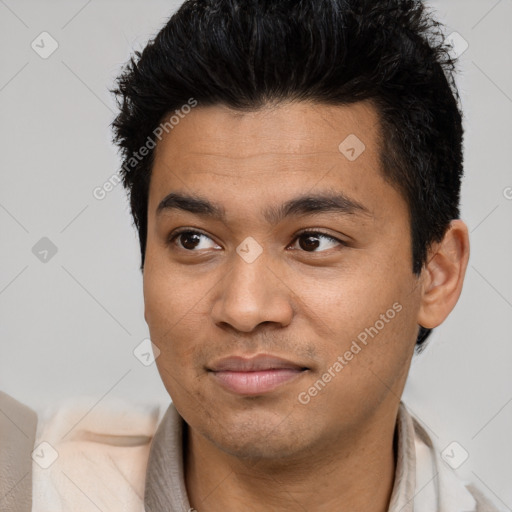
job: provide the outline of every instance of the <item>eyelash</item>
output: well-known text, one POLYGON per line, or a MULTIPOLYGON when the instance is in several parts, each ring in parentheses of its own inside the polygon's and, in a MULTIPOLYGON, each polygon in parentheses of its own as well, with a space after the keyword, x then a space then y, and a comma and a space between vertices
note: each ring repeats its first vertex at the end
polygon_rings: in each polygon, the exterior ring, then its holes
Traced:
MULTIPOLYGON (((311 230, 312 229, 297 233, 292 243, 301 237, 308 235, 312 235, 327 239, 327 240, 337 242, 342 246, 346 246, 347 244, 341 240, 326 233, 321 231, 311 230)), ((185 233, 201 235, 211 239, 208 235, 200 231, 188 228, 184 228, 170 234, 167 240, 167 245, 173 244, 176 239, 181 235, 185 233)), ((197 252, 197 251, 180 248, 188 252, 197 252)), ((307 253, 308 251, 302 251, 307 253)), ((313 250, 312 253, 316 253, 313 250)))

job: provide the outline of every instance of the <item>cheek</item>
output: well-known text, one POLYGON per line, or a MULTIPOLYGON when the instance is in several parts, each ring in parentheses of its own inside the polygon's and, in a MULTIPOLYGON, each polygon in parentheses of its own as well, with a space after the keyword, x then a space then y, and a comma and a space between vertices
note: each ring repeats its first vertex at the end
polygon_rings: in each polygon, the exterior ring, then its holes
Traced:
POLYGON ((177 323, 180 319, 194 312, 194 304, 200 305, 201 297, 205 295, 205 289, 201 292, 199 280, 189 275, 184 271, 166 262, 163 257, 152 259, 145 269, 143 286, 146 317, 150 328, 168 327, 177 323))
POLYGON ((350 361, 345 374, 351 381, 365 379, 375 380, 370 368, 377 374, 382 374, 386 381, 404 365, 414 346, 417 313, 419 305, 418 294, 414 287, 414 277, 407 267, 389 269, 384 273, 369 267, 344 274, 340 273, 336 279, 314 280, 301 280, 301 288, 296 291, 302 296, 305 306, 302 310, 310 326, 316 326, 316 336, 324 341, 318 351, 327 367, 335 362, 339 356, 347 354, 350 361))
POLYGON ((181 381, 197 378, 203 372, 204 357, 203 353, 211 324, 210 314, 212 293, 214 293, 216 281, 210 273, 200 277, 196 272, 175 268, 168 264, 159 267, 153 266, 147 268, 144 275, 144 296, 146 321, 148 325, 152 342, 159 348, 160 354, 156 361, 165 385, 171 385, 174 378, 181 381))
POLYGON ((196 362, 201 349, 200 340, 200 330, 204 328, 204 320, 199 312, 201 304, 196 290, 179 273, 171 272, 156 272, 154 268, 144 275, 144 295, 146 318, 152 341, 160 351, 156 361, 156 365, 162 381, 173 401, 191 403, 196 401, 194 388, 187 384, 193 381, 199 373, 196 362))
POLYGON ((158 271, 155 267, 145 269, 144 277, 144 295, 145 317, 150 333, 151 341, 160 349, 160 354, 156 364, 168 363, 176 360, 176 353, 180 348, 179 343, 181 330, 187 321, 187 312, 190 308, 189 303, 191 302, 190 289, 186 288, 184 292, 179 279, 170 273, 158 271))
POLYGON ((348 271, 342 269, 322 277, 317 276, 309 278, 295 276, 292 281, 294 293, 300 298, 303 313, 316 323, 323 323, 332 334, 343 333, 347 336, 357 335, 357 330, 365 327, 370 323, 372 324, 400 298, 403 284, 396 278, 387 283, 383 273, 373 271, 367 267, 353 268, 348 271))

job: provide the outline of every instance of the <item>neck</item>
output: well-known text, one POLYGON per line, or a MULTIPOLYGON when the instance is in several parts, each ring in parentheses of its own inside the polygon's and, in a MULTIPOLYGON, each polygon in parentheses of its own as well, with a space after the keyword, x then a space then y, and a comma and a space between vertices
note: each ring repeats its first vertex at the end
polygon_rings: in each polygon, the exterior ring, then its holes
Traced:
POLYGON ((221 450, 199 433, 189 427, 184 454, 186 486, 191 506, 199 512, 229 512, 249 509, 254 512, 273 510, 284 512, 300 510, 321 510, 325 512, 363 510, 367 512, 387 512, 393 487, 396 462, 394 438, 398 406, 386 416, 373 419, 372 424, 351 433, 340 432, 336 439, 331 439, 322 446, 310 446, 306 453, 297 454, 293 459, 240 459, 221 450))

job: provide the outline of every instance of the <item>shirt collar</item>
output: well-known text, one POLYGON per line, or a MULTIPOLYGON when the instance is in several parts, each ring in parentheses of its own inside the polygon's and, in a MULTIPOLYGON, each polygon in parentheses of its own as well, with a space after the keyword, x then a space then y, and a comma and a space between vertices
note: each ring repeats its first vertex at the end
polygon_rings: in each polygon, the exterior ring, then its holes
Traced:
MULTIPOLYGON (((152 441, 146 474, 146 483, 144 501, 146 512, 186 512, 191 509, 187 494, 184 477, 183 460, 183 438, 185 423, 171 402, 163 417, 152 441)), ((388 512, 413 512, 416 481, 415 470, 416 464, 414 424, 403 403, 400 403, 397 419, 397 457, 394 483, 388 512)))
POLYGON ((178 413, 172 402, 166 411, 154 436, 150 450, 146 475, 146 482, 144 498, 145 512, 187 512, 191 509, 187 494, 184 477, 183 454, 183 438, 185 423, 183 419, 178 413))

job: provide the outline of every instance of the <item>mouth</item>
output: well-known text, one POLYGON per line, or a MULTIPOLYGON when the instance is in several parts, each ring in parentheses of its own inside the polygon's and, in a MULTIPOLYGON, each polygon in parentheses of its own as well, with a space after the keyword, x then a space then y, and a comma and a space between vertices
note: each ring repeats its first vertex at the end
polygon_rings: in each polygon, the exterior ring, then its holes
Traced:
POLYGON ((238 395, 253 396, 265 394, 275 390, 279 387, 291 381, 299 378, 307 372, 309 368, 285 359, 265 354, 261 354, 248 358, 234 356, 222 359, 211 366, 208 371, 218 384, 227 390, 238 395))

